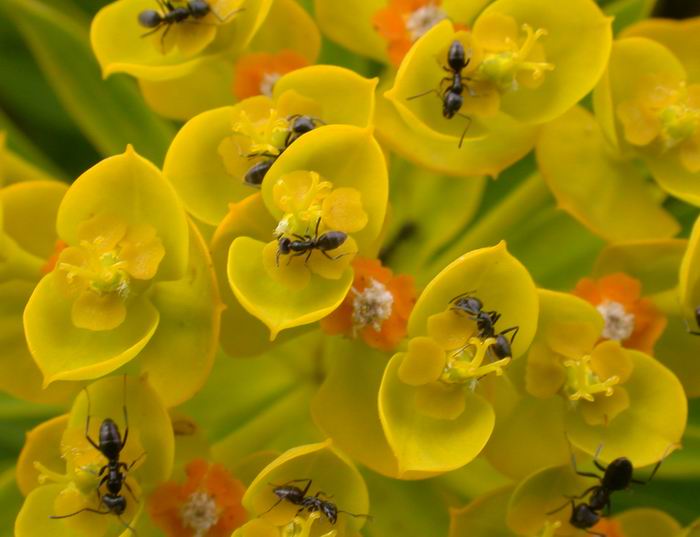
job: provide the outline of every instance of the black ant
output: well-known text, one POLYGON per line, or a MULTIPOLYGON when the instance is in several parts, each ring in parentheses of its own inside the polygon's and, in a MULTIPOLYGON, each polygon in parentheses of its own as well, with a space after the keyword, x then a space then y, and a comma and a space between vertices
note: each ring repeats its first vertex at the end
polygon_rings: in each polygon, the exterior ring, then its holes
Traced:
POLYGON ((121 494, 122 485, 126 488, 137 503, 138 501, 126 480, 126 475, 141 457, 138 458, 128 465, 120 461, 119 457, 127 442, 129 430, 126 402, 126 376, 124 376, 124 399, 123 410, 125 427, 123 439, 121 436, 117 424, 110 418, 105 418, 100 425, 99 432, 99 443, 95 442, 89 435, 90 418, 90 399, 88 390, 85 388, 88 405, 85 432, 85 439, 107 459, 107 463, 100 470, 97 476, 102 477, 96 490, 98 498, 98 506, 104 504, 106 511, 86 507, 66 515, 49 516, 53 519, 61 519, 75 516, 83 512, 89 512, 102 515, 113 514, 117 516, 121 522, 135 534, 133 529, 120 518, 125 511, 127 506, 126 498, 121 494), (100 495, 100 487, 106 483, 107 491, 104 495, 100 495))
POLYGON ((495 323, 500 319, 501 314, 495 311, 484 311, 482 301, 476 297, 471 295, 472 291, 468 291, 450 300, 451 310, 467 314, 470 318, 476 322, 479 337, 483 340, 489 338, 496 338, 495 344, 491 347, 496 357, 500 359, 512 356, 512 351, 511 346, 519 330, 518 326, 508 328, 496 334, 495 323), (504 335, 511 332, 510 342, 504 335))
MULTIPOLYGON (((695 308, 694 312, 696 325, 700 327, 700 306, 695 308)), ((685 320, 686 329, 689 334, 697 336, 700 336, 700 331, 695 330, 691 330, 687 320, 685 320)))
MULTIPOLYGON (((553 514, 569 505, 573 508, 569 524, 577 528, 586 530, 594 526, 601 518, 599 512, 605 509, 606 516, 610 516, 611 504, 611 496, 613 492, 625 490, 633 483, 643 485, 647 484, 652 480, 663 461, 665 456, 658 461, 646 481, 638 480, 633 478, 634 467, 627 457, 619 457, 615 459, 606 467, 602 466, 597 459, 600 447, 594 456, 593 463, 603 474, 603 476, 590 472, 582 472, 578 470, 574 452, 571 453, 571 461, 575 473, 581 476, 597 479, 599 484, 591 486, 578 496, 566 496, 570 500, 559 508, 546 514, 553 514), (577 505, 574 501, 582 499, 590 494, 588 501, 577 505)), ((587 531, 587 533, 601 537, 606 537, 601 534, 587 531)))
POLYGON ((347 240, 347 234, 340 231, 328 231, 320 235, 318 234, 321 219, 319 218, 316 223, 314 235, 312 236, 307 234, 303 236, 295 234, 292 236, 299 240, 293 240, 288 237, 283 236, 279 236, 278 241, 278 249, 276 255, 276 265, 279 266, 279 259, 281 255, 290 255, 289 263, 292 257, 300 256, 306 254, 305 263, 307 262, 314 250, 317 250, 326 257, 331 260, 335 260, 346 254, 341 254, 334 257, 330 256, 327 252, 335 249, 341 246, 347 240))
POLYGON ((297 516, 305 510, 310 513, 315 512, 320 512, 327 518, 331 525, 336 524, 339 513, 344 513, 354 517, 364 517, 371 519, 371 515, 361 514, 354 514, 343 510, 339 510, 335 504, 321 497, 332 498, 320 490, 313 496, 306 496, 312 484, 312 479, 301 479, 290 481, 280 486, 273 487, 273 493, 280 499, 261 515, 268 513, 283 501, 287 501, 300 507, 296 514, 297 516), (304 490, 291 484, 292 483, 306 483, 304 490))
POLYGON ((186 4, 181 7, 173 6, 172 0, 156 0, 161 11, 150 9, 143 10, 138 16, 138 21, 140 25, 151 30, 143 34, 142 38, 154 33, 165 26, 166 28, 161 37, 161 45, 163 45, 165 38, 173 24, 181 23, 191 18, 194 23, 211 13, 221 22, 223 22, 234 14, 241 10, 236 10, 223 19, 212 9, 206 0, 188 0, 186 4))
MULTIPOLYGON (((466 68, 469 64, 471 58, 467 58, 464 47, 460 41, 454 40, 450 45, 447 56, 448 67, 443 66, 443 69, 452 75, 442 79, 440 83, 440 89, 444 82, 449 82, 449 86, 441 94, 439 90, 434 89, 406 98, 410 100, 433 93, 440 97, 443 103, 442 116, 447 119, 450 119, 456 115, 466 118, 468 122, 460 138, 458 148, 461 148, 465 136, 470 126, 472 121, 470 117, 460 112, 464 101, 462 94, 465 88, 463 83, 462 70, 466 68)), ((466 84, 467 91, 472 94, 472 89, 466 84)))
POLYGON ((276 155, 268 152, 258 153, 252 153, 246 156, 249 158, 260 157, 266 157, 266 160, 262 160, 251 167, 246 173, 244 177, 244 182, 250 186, 259 187, 262 183, 265 176, 276 160, 291 144, 303 135, 315 129, 324 122, 317 118, 304 115, 297 114, 289 117, 290 127, 282 147, 276 155))

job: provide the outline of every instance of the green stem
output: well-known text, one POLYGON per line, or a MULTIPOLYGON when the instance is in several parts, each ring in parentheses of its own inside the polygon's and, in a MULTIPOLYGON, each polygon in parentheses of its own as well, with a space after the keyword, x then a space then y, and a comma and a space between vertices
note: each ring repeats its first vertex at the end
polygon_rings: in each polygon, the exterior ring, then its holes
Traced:
POLYGON ((460 256, 474 249, 492 245, 510 235, 531 216, 553 200, 551 193, 538 174, 534 173, 526 179, 495 206, 460 238, 435 258, 429 266, 428 274, 435 274, 440 270, 460 256))

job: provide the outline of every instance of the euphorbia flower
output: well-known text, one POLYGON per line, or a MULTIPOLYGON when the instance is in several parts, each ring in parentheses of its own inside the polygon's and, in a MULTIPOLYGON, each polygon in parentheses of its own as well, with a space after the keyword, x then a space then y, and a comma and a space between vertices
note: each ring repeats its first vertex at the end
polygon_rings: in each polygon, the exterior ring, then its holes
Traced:
POLYGON ((309 323, 326 316, 342 302, 352 282, 352 271, 349 267, 353 255, 373 247, 383 222, 387 196, 387 180, 384 158, 378 145, 368 129, 339 125, 320 127, 304 135, 285 150, 265 176, 261 193, 264 206, 258 206, 263 212, 255 219, 269 228, 257 227, 250 237, 238 236, 230 245, 227 272, 232 291, 243 307, 267 325, 273 340, 280 330, 309 323), (314 242, 324 237, 327 232, 343 239, 322 253, 314 242), (283 250, 283 241, 310 241, 310 246, 304 246, 301 252, 283 250), (353 158, 354 167, 344 166, 343 161, 348 158, 353 158))
POLYGON ((553 434, 567 432, 573 444, 592 454, 604 438, 607 459, 617 454, 633 458, 641 465, 657 461, 668 446, 679 441, 684 428, 687 414, 685 396, 676 377, 660 363, 639 351, 623 348, 617 340, 599 341, 606 323, 599 311, 590 304, 572 295, 541 290, 539 332, 529 352, 525 374, 525 386, 528 393, 538 398, 547 399, 559 394, 569 403, 566 414, 542 421, 541 426, 553 434), (660 405, 666 410, 654 414, 660 405))
POLYGON ((584 278, 578 282, 573 293, 594 305, 602 315, 605 322, 602 332, 602 338, 620 341, 623 347, 636 349, 652 355, 654 346, 666 326, 666 319, 650 300, 641 297, 641 282, 623 273, 616 273, 604 276, 596 281, 590 278, 584 278))
POLYGON ((200 113, 223 106, 228 106, 241 99, 260 94, 271 96, 274 84, 280 76, 293 70, 316 63, 320 50, 321 41, 319 32, 312 17, 296 0, 275 0, 262 25, 245 49, 234 54, 218 54, 198 63, 184 75, 164 80, 139 78, 139 86, 148 105, 162 116, 182 120, 188 120, 200 113))
POLYGON ((393 350, 405 335, 407 322, 415 300, 416 293, 412 277, 407 275, 394 276, 391 270, 382 266, 379 260, 356 258, 352 264, 354 272, 353 285, 341 306, 321 321, 321 329, 330 334, 342 334, 357 338, 358 332, 369 346, 382 350, 393 350))
POLYGON ((222 464, 211 464, 202 459, 195 459, 186 466, 187 481, 183 485, 170 481, 159 486, 148 499, 148 512, 158 527, 162 529, 168 537, 229 537, 232 531, 241 526, 246 521, 247 516, 241 504, 241 500, 245 491, 244 486, 229 473, 222 464))
POLYGON ((447 267, 428 285, 416 304, 409 321, 409 340, 407 352, 394 355, 387 366, 379 393, 379 413, 388 442, 398 460, 400 476, 432 475, 457 468, 472 460, 486 444, 494 425, 493 409, 479 388, 480 384, 500 375, 513 358, 523 353, 534 335, 538 305, 534 284, 524 267, 508 253, 502 243, 497 246, 474 251, 464 255, 447 267), (511 356, 494 355, 495 337, 483 337, 470 316, 455 310, 451 300, 465 293, 478 297, 487 311, 493 310, 501 314, 495 333, 513 327, 518 327, 518 337, 512 341, 511 356))
POLYGON ((329 440, 321 443, 306 445, 290 449, 275 459, 263 469, 249 486, 243 499, 244 506, 255 518, 234 532, 235 537, 263 536, 268 537, 339 537, 355 535, 364 524, 369 514, 369 502, 366 486, 361 475, 347 457, 337 450, 329 440), (321 491, 320 497, 332 502, 339 510, 336 523, 332 524, 323 513, 311 513, 287 501, 279 502, 280 498, 273 493, 273 488, 284 484, 299 486, 302 490, 306 485, 307 479, 310 484, 307 494, 312 497, 321 491))
MULTIPOLYGON (((210 12, 198 19, 189 15, 185 21, 161 24, 152 29, 143 25, 141 14, 145 11, 154 11, 161 16, 165 15, 160 4, 154 0, 121 0, 107 5, 100 10, 92 21, 90 36, 93 50, 105 76, 121 71, 146 80, 165 80, 185 76, 206 61, 208 56, 224 52, 233 53, 245 47, 262 23, 271 5, 273 0, 206 0, 210 12)), ((173 0, 173 7, 183 7, 187 2, 183 0, 173 0)))
POLYGON ((99 430, 103 420, 109 418, 113 420, 126 443, 119 453, 119 461, 127 465, 121 471, 125 479, 119 492, 126 500, 126 510, 121 519, 116 514, 100 515, 84 512, 71 517, 55 519, 49 517, 71 514, 85 508, 106 512, 106 506, 100 502, 96 493, 99 488, 103 496, 107 492, 99 472, 107 462, 102 454, 89 443, 85 436, 88 413, 88 396, 84 393, 78 396, 69 416, 58 418, 40 426, 29 436, 18 466, 18 482, 22 484, 22 491, 27 497, 18 516, 15 528, 17 537, 32 537, 38 534, 72 537, 76 536, 95 537, 113 532, 116 525, 120 533, 126 531, 124 525, 135 526, 143 506, 142 497, 157 483, 166 479, 172 468, 174 453, 174 441, 170 420, 161 400, 145 379, 135 380, 117 376, 104 379, 88 386, 90 425, 88 433, 94 442, 99 442, 99 430), (128 438, 126 434, 127 418, 122 405, 128 408, 128 438))
MULTIPOLYGON (((139 156, 129 147, 125 154, 105 159, 79 177, 68 190, 62 200, 54 223, 60 239, 68 245, 62 249, 52 270, 44 276, 33 291, 24 311, 24 328, 29 348, 44 377, 45 386, 59 380, 86 380, 105 375, 139 356, 137 370, 149 373, 152 384, 171 405, 190 397, 204 382, 212 363, 218 337, 220 306, 217 289, 205 244, 196 229, 188 225, 187 217, 174 191, 155 166, 139 156)), ((37 269, 51 267, 44 261, 39 261, 37 269)))

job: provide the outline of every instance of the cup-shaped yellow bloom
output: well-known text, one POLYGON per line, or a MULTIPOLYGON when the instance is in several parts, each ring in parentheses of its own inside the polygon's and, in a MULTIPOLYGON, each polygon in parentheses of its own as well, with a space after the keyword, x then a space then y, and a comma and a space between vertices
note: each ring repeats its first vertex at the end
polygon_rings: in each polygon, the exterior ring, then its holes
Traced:
POLYGON ((272 5, 264 23, 244 51, 235 55, 219 54, 208 57, 183 76, 165 80, 139 79, 139 86, 146 101, 153 110, 166 117, 187 121, 196 115, 215 108, 229 105, 234 101, 261 94, 270 97, 276 81, 286 73, 315 63, 319 53, 321 40, 319 31, 310 15, 294 0, 276 0, 272 5))
POLYGON ((607 72, 596 89, 594 97, 596 113, 606 135, 621 151, 641 157, 661 187, 673 195, 693 204, 699 203, 697 179, 700 168, 700 84, 689 82, 684 67, 669 49, 658 43, 643 37, 630 37, 616 41, 613 47, 607 72))
POLYGON ((135 526, 143 507, 142 498, 155 484, 167 478, 172 468, 174 452, 174 441, 170 419, 161 400, 145 379, 134 379, 118 376, 101 380, 88 387, 89 393, 79 395, 69 415, 52 420, 40 426, 29 435, 18 465, 18 481, 27 497, 17 518, 15 529, 18 536, 32 536, 41 533, 63 536, 125 535, 130 532, 124 525, 135 526), (102 481, 107 460, 85 437, 88 414, 88 396, 90 419, 88 433, 93 441, 99 445, 100 439, 99 431, 107 419, 113 420, 123 443, 118 459, 127 466, 120 469, 124 478, 119 494, 124 497, 126 508, 120 519, 116 514, 105 515, 83 512, 71 517, 55 519, 49 517, 66 515, 86 508, 106 512, 108 507, 99 499, 109 492, 102 481))
POLYGON ((384 220, 387 198, 387 178, 384 157, 370 130, 351 126, 332 125, 320 127, 306 134, 285 150, 265 176, 262 187, 262 222, 271 220, 264 212, 272 216, 272 224, 266 233, 251 237, 239 236, 230 245, 227 270, 229 282, 236 298, 245 309, 268 326, 272 340, 282 330, 316 321, 334 310, 343 300, 352 282, 352 270, 349 266, 354 253, 372 251, 384 220))
POLYGON ((409 320, 408 332, 411 338, 407 352, 394 355, 386 368, 379 393, 379 414, 388 442, 397 459, 399 475, 404 477, 433 475, 463 466, 479 454, 490 437, 494 424, 494 411, 479 389, 480 383, 501 375, 510 362, 525 351, 534 335, 537 324, 538 302, 534 284, 526 269, 506 251, 505 243, 494 247, 476 250, 461 257, 448 266, 428 285, 416 304, 409 320), (458 299, 466 296, 478 298, 485 311, 495 312, 501 315, 493 324, 493 333, 485 332, 477 327, 474 314, 460 309, 458 299), (502 351, 504 342, 512 342, 502 351), (511 334, 517 331, 517 337, 511 339, 511 334))
POLYGON ((245 182, 245 176, 256 164, 276 158, 287 146, 290 124, 296 115, 308 115, 318 126, 339 123, 365 127, 369 125, 374 111, 374 81, 366 79, 346 69, 329 66, 311 66, 285 75, 275 83, 272 97, 260 96, 248 98, 232 107, 224 107, 201 114, 188 121, 173 140, 164 164, 164 175, 174 186, 189 211, 200 220, 213 225, 218 224, 227 213, 229 203, 239 201, 254 192, 245 182))
POLYGON ((369 503, 367 489, 361 475, 347 458, 334 447, 331 441, 302 446, 288 450, 273 461, 262 470, 249 486, 243 499, 243 505, 256 518, 233 533, 237 537, 267 536, 320 537, 339 537, 355 535, 365 523, 369 513, 369 503), (282 500, 273 492, 275 487, 294 486, 305 492, 307 496, 316 497, 331 503, 338 511, 336 520, 330 520, 323 512, 311 513, 288 501, 282 500))
POLYGON ((208 55, 225 52, 232 53, 245 47, 262 23, 270 8, 273 0, 207 0, 206 13, 195 13, 186 1, 171 1, 169 5, 186 13, 184 20, 173 22, 171 12, 153 0, 120 0, 103 7, 92 21, 90 36, 93 50, 105 76, 119 72, 124 72, 145 80, 165 80, 185 76, 206 61, 208 55))
POLYGON ((24 311, 24 326, 29 347, 48 384, 56 380, 74 380, 94 378, 120 367, 141 351, 153 335, 159 322, 159 314, 147 293, 155 281, 176 280, 184 276, 188 261, 189 239, 186 217, 173 190, 153 165, 139 156, 129 147, 125 154, 106 159, 80 176, 66 193, 58 210, 56 226, 60 238, 67 246, 60 253, 51 271, 39 282, 24 311))
POLYGON ((610 22, 591 0, 578 0, 557 7, 543 0, 523 2, 497 0, 486 8, 475 22, 473 32, 456 31, 448 21, 438 24, 417 42, 405 57, 397 74, 394 87, 385 94, 393 102, 406 121, 413 121, 416 129, 429 131, 436 138, 449 137, 457 141, 465 130, 465 115, 472 118, 464 136, 468 138, 478 138, 488 131, 488 118, 502 112, 523 123, 540 123, 550 120, 564 112, 592 89, 603 72, 611 44, 610 22), (453 93, 459 93, 462 99, 459 115, 443 109, 443 100, 453 93), (461 69, 450 64, 448 54, 456 41, 464 52, 465 61, 461 69), (459 90, 453 89, 455 70, 461 75, 459 90))
POLYGON ((638 464, 645 465, 657 461, 668 447, 678 442, 683 434, 687 413, 687 402, 681 386, 676 376, 655 360, 641 352, 623 348, 614 340, 598 342, 603 333, 604 321, 599 311, 590 304, 572 295, 541 290, 540 295, 540 309, 539 332, 528 355, 525 384, 528 394, 545 399, 559 394, 571 404, 559 426, 553 421, 552 430, 560 429, 562 435, 566 431, 574 445, 589 453, 595 452, 598 445, 605 442, 604 461, 620 456, 633 457, 638 464))

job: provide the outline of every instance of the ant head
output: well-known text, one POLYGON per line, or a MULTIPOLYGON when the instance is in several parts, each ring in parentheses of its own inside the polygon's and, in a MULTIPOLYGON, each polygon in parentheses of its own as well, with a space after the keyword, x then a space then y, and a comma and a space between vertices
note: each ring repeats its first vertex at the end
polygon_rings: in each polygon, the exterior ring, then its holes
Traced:
POLYGON ((300 115, 294 119, 291 127, 293 132, 298 135, 302 135, 308 133, 316 128, 316 123, 314 119, 310 116, 300 115))
POLYGON ((192 14, 195 18, 199 17, 203 17, 207 15, 210 11, 210 7, 208 3, 204 0, 190 0, 188 4, 189 9, 192 14))
POLYGON ((280 236, 278 240, 278 250, 280 254, 287 254, 291 252, 290 247, 292 240, 288 237, 280 236))
POLYGON ((470 296, 464 296, 454 299, 452 302, 455 308, 469 314, 476 315, 482 310, 483 306, 482 302, 478 298, 470 296))
POLYGON ((148 28, 154 28, 158 26, 163 20, 163 19, 160 13, 154 10, 149 9, 141 12, 138 16, 138 21, 141 26, 148 28))
POLYGON ((455 39, 451 44, 449 49, 447 58, 449 67, 454 71, 458 72, 462 70, 466 65, 466 56, 465 52, 464 47, 460 41, 455 39))

